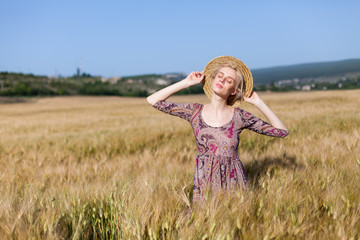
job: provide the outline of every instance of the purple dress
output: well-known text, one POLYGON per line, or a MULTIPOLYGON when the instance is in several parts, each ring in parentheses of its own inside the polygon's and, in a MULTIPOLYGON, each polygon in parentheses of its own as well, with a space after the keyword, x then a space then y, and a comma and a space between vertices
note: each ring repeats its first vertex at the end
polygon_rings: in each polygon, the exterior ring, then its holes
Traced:
POLYGON ((256 132, 260 134, 276 137, 284 137, 288 135, 288 131, 276 128, 246 111, 239 108, 235 108, 232 120, 224 125, 219 127, 213 127, 206 124, 202 117, 202 113, 203 105, 196 103, 175 103, 163 100, 158 102, 153 106, 157 109, 168 114, 180 117, 188 121, 191 125, 194 133, 197 146, 197 150, 193 192, 193 202, 197 202, 206 198, 207 193, 222 190, 231 191, 240 186, 245 189, 247 178, 242 164, 238 156, 239 135, 243 129, 248 129, 256 132))

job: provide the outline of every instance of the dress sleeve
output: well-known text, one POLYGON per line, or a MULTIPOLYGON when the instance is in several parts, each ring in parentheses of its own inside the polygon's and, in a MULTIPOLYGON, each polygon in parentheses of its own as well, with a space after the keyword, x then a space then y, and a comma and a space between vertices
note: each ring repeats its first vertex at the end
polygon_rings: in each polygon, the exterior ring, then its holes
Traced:
POLYGON ((273 126, 265 121, 262 120, 250 113, 241 109, 240 109, 242 114, 243 124, 243 128, 245 128, 264 135, 276 137, 286 137, 289 133, 289 131, 273 127, 273 126))
POLYGON ((188 121, 190 121, 192 115, 194 110, 193 104, 191 103, 175 103, 163 100, 157 102, 152 106, 155 108, 167 114, 168 114, 179 117, 188 121))

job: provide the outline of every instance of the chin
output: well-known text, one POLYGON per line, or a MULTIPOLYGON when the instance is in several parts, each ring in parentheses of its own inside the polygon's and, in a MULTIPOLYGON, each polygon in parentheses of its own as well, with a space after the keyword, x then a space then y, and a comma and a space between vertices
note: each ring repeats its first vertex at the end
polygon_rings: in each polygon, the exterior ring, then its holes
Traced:
POLYGON ((226 99, 230 96, 228 96, 222 92, 220 91, 216 91, 218 90, 213 89, 213 94, 214 94, 224 99, 226 99))

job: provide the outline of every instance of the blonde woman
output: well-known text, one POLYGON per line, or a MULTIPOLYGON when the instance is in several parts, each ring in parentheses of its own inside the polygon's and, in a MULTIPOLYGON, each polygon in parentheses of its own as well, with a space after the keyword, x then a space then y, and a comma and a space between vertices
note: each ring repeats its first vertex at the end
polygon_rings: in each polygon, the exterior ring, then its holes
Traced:
POLYGON ((243 166, 238 156, 239 135, 243 129, 248 129, 264 135, 276 137, 286 137, 289 132, 283 123, 252 89, 253 83, 251 72, 244 63, 235 57, 227 56, 222 56, 214 59, 207 64, 203 72, 191 72, 185 79, 158 91, 147 98, 148 103, 160 111, 182 118, 190 123, 194 133, 197 147, 193 194, 193 203, 204 200, 209 192, 223 191, 232 191, 239 187, 245 188, 247 179, 243 166), (172 95, 181 90, 200 83, 202 82, 204 91, 210 99, 209 104, 189 103, 174 103, 165 100, 172 95), (263 121, 252 114, 237 107, 242 99, 258 108, 267 118, 268 122, 263 121))

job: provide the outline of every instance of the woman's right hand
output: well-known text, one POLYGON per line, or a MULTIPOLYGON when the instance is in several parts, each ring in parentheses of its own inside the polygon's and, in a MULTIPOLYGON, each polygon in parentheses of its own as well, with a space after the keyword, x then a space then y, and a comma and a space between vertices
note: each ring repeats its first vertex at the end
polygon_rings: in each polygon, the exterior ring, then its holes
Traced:
POLYGON ((196 72, 194 71, 192 72, 183 80, 187 83, 188 87, 198 84, 204 79, 204 75, 203 72, 196 71, 196 72))
POLYGON ((192 72, 184 79, 160 90, 147 97, 147 100, 149 104, 153 105, 157 102, 161 100, 165 100, 173 94, 181 90, 197 84, 201 82, 203 80, 204 76, 203 72, 197 72, 199 71, 195 72, 192 72))

